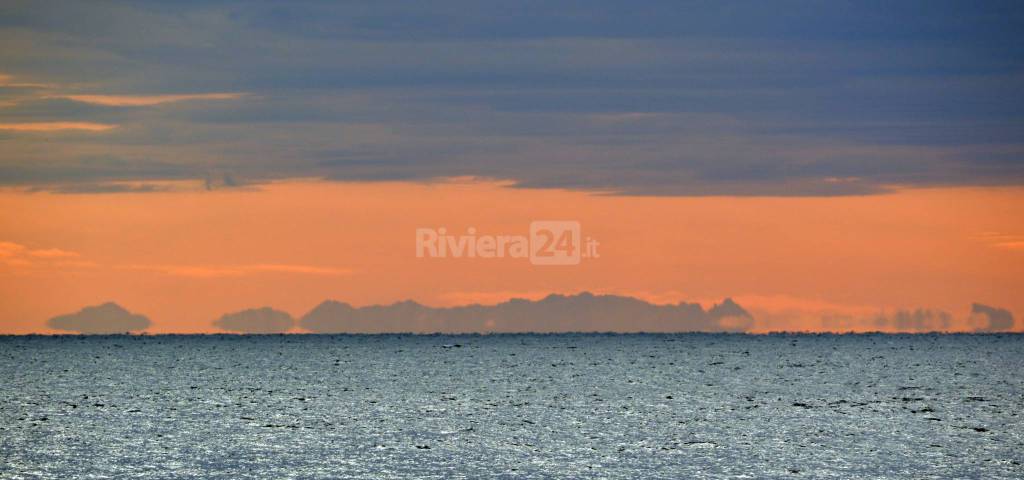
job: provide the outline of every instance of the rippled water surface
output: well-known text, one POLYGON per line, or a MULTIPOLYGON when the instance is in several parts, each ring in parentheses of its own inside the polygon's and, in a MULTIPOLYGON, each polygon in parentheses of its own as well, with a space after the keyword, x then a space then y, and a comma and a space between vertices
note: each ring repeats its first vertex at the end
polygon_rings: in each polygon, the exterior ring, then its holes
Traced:
POLYGON ((579 477, 658 478, 718 477, 841 478, 1021 478, 1024 474, 1024 338, 1018 335, 818 336, 690 335, 282 336, 0 337, 0 478, 380 478, 579 477))

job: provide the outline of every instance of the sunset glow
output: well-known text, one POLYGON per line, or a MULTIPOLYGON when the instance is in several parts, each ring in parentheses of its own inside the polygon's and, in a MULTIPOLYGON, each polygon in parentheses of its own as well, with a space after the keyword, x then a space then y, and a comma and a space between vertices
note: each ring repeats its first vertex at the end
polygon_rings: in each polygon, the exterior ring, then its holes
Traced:
POLYGON ((462 179, 427 183, 328 183, 316 181, 284 181, 247 188, 207 191, 194 183, 168 184, 168 191, 143 193, 61 194, 8 190, 0 195, 0 209, 8 213, 0 230, 0 290, 5 298, 0 315, 10 333, 49 332, 47 318, 111 299, 154 320, 149 332, 214 332, 211 321, 226 312, 268 305, 299 317, 326 298, 359 305, 386 304, 409 299, 428 305, 494 304, 512 298, 540 299, 550 293, 592 292, 632 296, 660 304, 695 300, 707 306, 729 296, 751 311, 756 321, 752 331, 856 331, 899 330, 877 319, 919 309, 948 312, 953 320, 948 330, 973 330, 969 312, 973 302, 1007 307, 1019 317, 1024 308, 1019 291, 1024 254, 1005 245, 1024 232, 1024 190, 1017 188, 947 188, 902 190, 884 195, 815 198, 715 197, 620 197, 559 190, 514 189, 504 183, 462 179), (584 234, 600 240, 600 256, 573 266, 538 267, 516 258, 416 258, 413 233, 420 227, 444 228, 453 233, 523 234, 533 219, 579 219, 584 234))

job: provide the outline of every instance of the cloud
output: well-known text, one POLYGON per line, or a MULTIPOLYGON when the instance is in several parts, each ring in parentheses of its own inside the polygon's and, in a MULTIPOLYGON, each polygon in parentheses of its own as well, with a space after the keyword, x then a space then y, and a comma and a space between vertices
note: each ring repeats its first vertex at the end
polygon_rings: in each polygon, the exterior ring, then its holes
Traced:
POLYGON ((921 16, 919 6, 851 4, 841 9, 805 1, 781 6, 652 1, 637 9, 606 0, 546 5, 542 12, 493 2, 442 1, 395 5, 371 2, 290 1, 287 14, 272 5, 242 5, 231 2, 187 2, 172 11, 150 1, 34 8, 28 3, 10 6, 1 30, 0 116, 12 125, 68 122, 112 126, 102 135, 22 135, 10 128, 0 131, 0 138, 17 134, 0 159, 0 181, 9 184, 47 184, 85 180, 202 178, 209 169, 232 172, 238 179, 322 178, 357 181, 425 179, 466 175, 513 180, 517 186, 574 189, 642 195, 839 195, 879 193, 898 185, 1018 185, 1024 180, 1021 76, 1023 7, 1018 3, 952 2, 921 16), (127 165, 89 165, 85 155, 94 152, 130 159, 127 165), (241 92, 253 92, 242 101, 230 101, 241 92), (138 168, 159 161, 162 168, 138 168))
POLYGON ((383 306, 377 305, 357 308, 337 301, 325 301, 301 318, 300 326, 315 333, 370 333, 403 332, 427 333, 504 332, 689 332, 694 331, 709 332, 742 331, 750 326, 753 319, 744 309, 728 298, 706 311, 699 304, 682 302, 674 305, 655 305, 630 297, 611 295, 595 295, 585 292, 575 295, 551 295, 539 300, 514 299, 494 305, 472 305, 444 308, 434 308, 409 301, 383 306))
POLYGON ((28 252, 29 255, 41 258, 66 258, 79 256, 79 253, 53 248, 46 249, 32 250, 28 252))
POLYGON ((981 332, 992 332, 1009 331, 1013 329, 1015 325, 1015 321, 1011 312, 1005 309, 993 307, 978 303, 972 303, 970 320, 972 324, 977 325, 976 331, 981 332))
POLYGON ((973 239, 985 243, 994 248, 1010 250, 1024 250, 1024 235, 1017 235, 1008 233, 987 231, 975 234, 970 237, 973 239))
POLYGON ((0 258, 10 258, 18 255, 25 251, 26 247, 20 244, 12 242, 0 242, 0 258))
POLYGON ((53 96, 57 98, 66 98, 74 101, 99 105, 124 107, 149 106, 185 101, 206 100, 229 100, 242 98, 245 94, 239 93, 197 93, 195 94, 170 94, 148 95, 108 95, 86 94, 73 94, 53 96))
MULTIPOLYGON (((165 275, 194 278, 227 278, 263 274, 307 275, 320 276, 338 276, 349 275, 353 273, 351 269, 323 266, 296 264, 258 263, 254 264, 226 265, 156 264, 120 264, 109 265, 110 268, 125 270, 156 272, 165 275)), ((77 260, 82 255, 77 252, 58 248, 31 248, 14 242, 0 241, 0 263, 18 267, 46 266, 76 268, 97 267, 97 263, 87 260, 77 260)), ((133 190, 111 189, 108 193, 114 193, 133 190)), ((63 191, 59 193, 79 193, 76 191, 63 191)), ((96 193, 91 190, 86 191, 90 193, 96 193)))
POLYGON ((57 248, 48 248, 34 249, 17 243, 6 241, 0 241, 0 261, 9 265, 20 266, 30 266, 40 263, 48 263, 52 265, 63 266, 84 266, 79 262, 68 262, 69 259, 80 257, 80 253, 57 248))
POLYGON ((116 193, 146 193, 172 191, 169 186, 146 183, 105 182, 79 182, 81 183, 64 184, 43 186, 31 189, 34 191, 45 191, 57 194, 93 194, 116 193))
POLYGON ((0 74, 0 87, 26 89, 41 89, 54 88, 56 85, 43 83, 18 81, 12 75, 4 74, 0 74))
POLYGON ((295 264, 251 264, 247 265, 128 265, 120 268, 135 270, 145 270, 159 272, 167 275, 198 278, 210 278, 237 277, 265 273, 275 273, 332 276, 349 275, 352 271, 347 269, 331 267, 295 264))
POLYGON ((286 312, 275 310, 269 307, 250 309, 224 315, 213 322, 214 326, 228 331, 240 333, 261 334, 283 333, 291 329, 295 323, 292 317, 286 312))
POLYGON ((116 128, 117 125, 106 124, 91 122, 71 122, 58 121, 54 122, 9 123, 0 123, 0 130, 6 130, 18 132, 52 132, 66 130, 76 130, 92 132, 104 132, 116 128))
POLYGON ((1020 240, 1016 241, 1012 241, 996 243, 994 246, 1001 248, 1013 250, 1024 250, 1024 240, 1020 240))
POLYGON ((551 294, 548 290, 509 290, 505 291, 454 291, 441 294, 438 298, 446 305, 486 304, 485 305, 497 304, 512 298, 516 298, 532 300, 539 300, 551 294))
POLYGON ((151 323, 149 319, 142 315, 131 313, 115 303, 109 302, 101 305, 86 307, 78 312, 54 317, 47 322, 48 326, 54 329, 77 332, 85 334, 115 334, 145 330, 151 323))

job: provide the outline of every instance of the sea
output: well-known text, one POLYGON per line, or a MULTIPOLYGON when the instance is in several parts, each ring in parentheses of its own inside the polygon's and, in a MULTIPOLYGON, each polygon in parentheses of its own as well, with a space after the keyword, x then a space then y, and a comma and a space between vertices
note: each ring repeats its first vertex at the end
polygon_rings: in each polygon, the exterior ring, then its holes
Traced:
POLYGON ((517 478, 976 478, 981 479, 1024 478, 1024 336, 1011 334, 820 334, 540 334, 450 335, 291 335, 0 336, 0 478, 116 479, 517 478))

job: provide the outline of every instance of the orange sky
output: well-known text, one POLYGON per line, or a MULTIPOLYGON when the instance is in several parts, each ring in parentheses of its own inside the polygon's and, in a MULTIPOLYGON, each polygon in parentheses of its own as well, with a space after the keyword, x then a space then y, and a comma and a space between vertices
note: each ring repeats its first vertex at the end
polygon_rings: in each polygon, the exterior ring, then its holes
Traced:
POLYGON ((949 312, 963 326, 973 301, 1011 310, 1021 331, 1024 317, 1024 188, 955 188, 903 190, 893 194, 847 197, 636 197, 604 196, 571 191, 514 189, 498 183, 463 180, 437 183, 343 183, 288 181, 248 188, 205 191, 193 184, 174 184, 176 192, 69 194, 0 190, 0 330, 4 333, 48 332, 46 319, 110 300, 153 319, 152 332, 216 332, 209 322, 226 312, 268 305, 300 316, 328 297, 360 305, 410 299, 431 305, 498 302, 513 296, 538 297, 548 293, 588 291, 634 295, 655 302, 698 301, 706 306, 730 295, 755 315, 758 330, 863 330, 867 318, 898 309, 930 308, 949 312), (443 227, 456 234, 474 226, 479 234, 526 235, 531 220, 579 220, 584 234, 600 241, 599 257, 574 266, 535 266, 525 259, 431 259, 415 257, 414 230, 420 227, 443 227))

